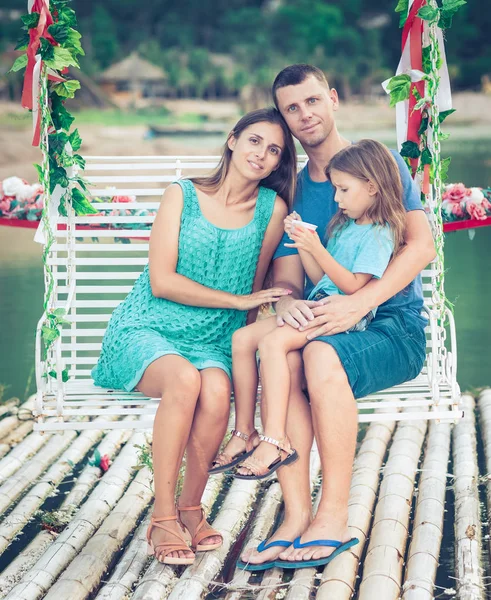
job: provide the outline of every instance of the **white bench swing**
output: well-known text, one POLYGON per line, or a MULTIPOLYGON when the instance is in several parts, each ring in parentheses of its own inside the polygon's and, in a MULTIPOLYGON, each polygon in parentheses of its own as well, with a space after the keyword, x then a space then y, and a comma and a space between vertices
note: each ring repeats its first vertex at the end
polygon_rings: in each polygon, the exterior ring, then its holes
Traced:
MULTIPOLYGON (((36 379, 35 430, 50 430, 110 428, 150 428, 160 399, 146 397, 140 393, 95 387, 90 374, 98 357, 105 328, 113 310, 127 294, 148 261, 149 231, 164 188, 176 179, 207 172, 217 165, 218 157, 176 157, 156 156, 114 157, 92 156, 86 158, 85 176, 94 187, 91 192, 102 200, 116 196, 136 196, 137 203, 102 202, 96 205, 101 215, 76 216, 69 206, 67 218, 56 214, 50 219, 55 241, 46 260, 54 275, 53 309, 62 308, 66 314, 61 334, 49 348, 43 361, 41 333, 46 313, 39 320, 36 337, 36 379), (134 420, 115 420, 115 416, 134 415, 134 420)), ((423 273, 424 309, 429 319, 427 330, 427 357, 422 371, 414 380, 358 400, 359 421, 414 419, 457 419, 463 414, 459 406, 460 393, 456 378, 456 340, 453 314, 446 308, 449 337, 437 308, 440 301, 438 279, 443 271, 442 259, 437 259, 423 273)), ((300 167, 305 163, 305 157, 300 157, 300 167)))

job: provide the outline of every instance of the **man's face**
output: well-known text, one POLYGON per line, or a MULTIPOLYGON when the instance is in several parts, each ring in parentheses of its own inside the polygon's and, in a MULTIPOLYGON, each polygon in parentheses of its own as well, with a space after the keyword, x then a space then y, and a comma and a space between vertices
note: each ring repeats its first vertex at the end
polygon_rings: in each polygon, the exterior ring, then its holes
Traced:
POLYGON ((276 91, 278 106, 292 133, 304 147, 309 147, 313 148, 323 143, 330 134, 335 123, 334 114, 339 105, 337 93, 334 89, 330 90, 314 76, 310 76, 299 84, 280 88, 276 91))

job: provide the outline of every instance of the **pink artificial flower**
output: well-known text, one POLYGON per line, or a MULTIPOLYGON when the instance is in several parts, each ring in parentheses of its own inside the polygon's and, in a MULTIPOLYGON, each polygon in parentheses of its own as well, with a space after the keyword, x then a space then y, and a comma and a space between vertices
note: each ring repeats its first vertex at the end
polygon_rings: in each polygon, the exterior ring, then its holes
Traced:
POLYGON ((491 204, 486 198, 482 201, 481 206, 487 211, 491 211, 491 204))
POLYGON ((460 203, 454 203, 452 204, 451 205, 451 213, 454 215, 459 218, 463 218, 464 216, 464 212, 460 203))
POLYGON ((442 197, 443 200, 446 200, 452 203, 459 203, 472 193, 471 191, 465 187, 461 182, 456 184, 452 184, 447 187, 442 197))
POLYGON ((0 200, 0 212, 3 213, 8 213, 10 209, 10 207, 11 201, 9 197, 4 197, 4 198, 0 200))
POLYGON ((111 462, 108 455, 106 453, 105 455, 101 457, 99 466, 103 472, 106 472, 107 471, 109 467, 111 462))
POLYGON ((486 212, 482 205, 483 204, 477 204, 469 202, 466 205, 467 212, 468 212, 472 219, 481 220, 486 219, 486 212))
POLYGON ((125 195, 119 196, 120 195, 112 197, 112 202, 115 203, 132 203, 136 201, 136 197, 134 196, 123 196, 125 195))

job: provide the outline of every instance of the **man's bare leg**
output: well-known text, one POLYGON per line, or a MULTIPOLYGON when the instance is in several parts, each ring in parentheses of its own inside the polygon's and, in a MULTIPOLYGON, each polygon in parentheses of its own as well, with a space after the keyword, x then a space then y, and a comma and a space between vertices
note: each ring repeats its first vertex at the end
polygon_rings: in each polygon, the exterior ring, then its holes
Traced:
MULTIPOLYGON (((302 543, 318 539, 332 539, 344 542, 350 539, 348 528, 348 502, 358 426, 356 403, 350 387, 346 373, 333 347, 323 342, 312 342, 305 349, 303 353, 305 371, 308 387, 315 435, 320 454, 323 477, 322 486, 322 496, 316 516, 310 525, 303 533, 301 539, 302 543)), ((322 558, 332 553, 335 548, 323 547, 297 549, 290 548, 280 554, 280 558, 286 560, 306 560, 322 558)))
MULTIPOLYGON (((288 356, 291 378, 291 387, 287 418, 287 432, 292 444, 297 450, 299 454, 299 459, 291 465, 278 471, 278 478, 282 487, 285 510, 285 514, 283 522, 267 541, 270 542, 281 539, 291 541, 300 535, 308 526, 311 520, 310 463, 310 453, 313 441, 312 421, 308 402, 302 389, 303 377, 302 361, 300 352, 290 352, 288 356)), ((247 549, 242 556, 243 561, 256 564, 274 560, 282 551, 281 547, 274 547, 259 553, 254 549, 247 549)), ((265 415, 267 408, 267 402, 261 402, 261 411, 265 415)))

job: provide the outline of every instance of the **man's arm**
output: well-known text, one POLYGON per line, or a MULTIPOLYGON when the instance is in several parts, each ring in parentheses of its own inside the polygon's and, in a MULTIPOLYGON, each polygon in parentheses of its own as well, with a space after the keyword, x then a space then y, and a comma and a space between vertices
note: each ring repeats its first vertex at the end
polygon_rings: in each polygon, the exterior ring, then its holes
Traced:
POLYGON ((311 307, 319 305, 317 302, 303 301, 304 279, 304 272, 300 258, 298 254, 287 255, 275 259, 273 265, 274 287, 280 287, 292 290, 292 294, 279 300, 275 306, 278 326, 282 326, 286 323, 295 328, 305 325, 314 318, 311 307))
POLYGON ((375 308, 405 288, 436 256, 433 238, 425 213, 421 210, 414 210, 407 213, 406 245, 403 250, 390 264, 381 279, 374 279, 356 293, 349 296, 333 296, 321 301, 322 305, 312 309, 316 318, 308 323, 303 329, 313 329, 307 338, 312 339, 321 335, 328 335, 343 332, 353 326, 371 310, 375 308))

